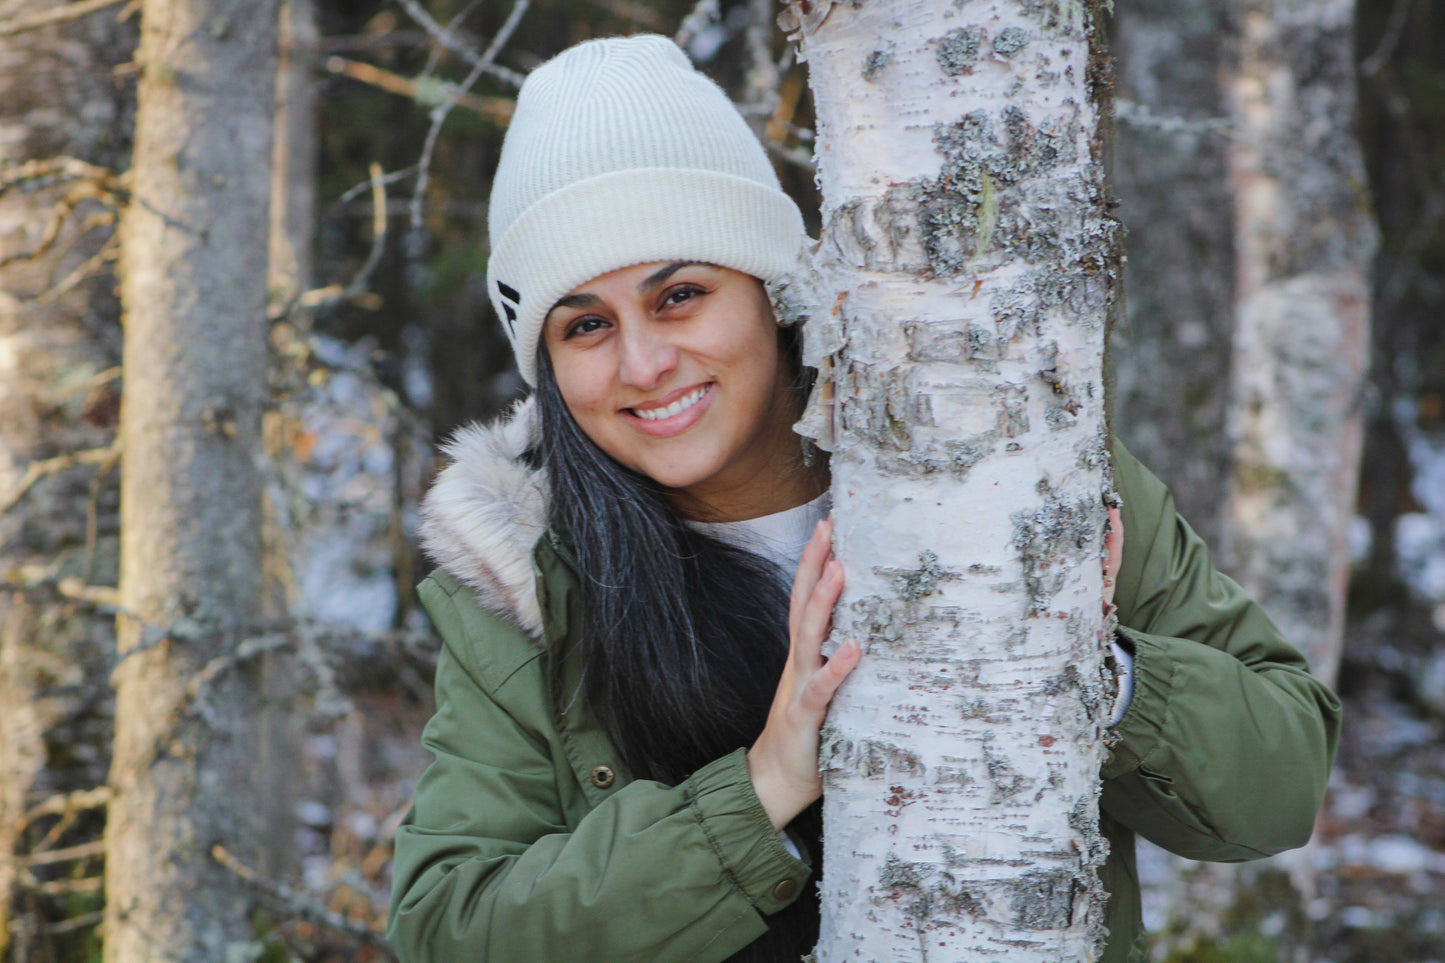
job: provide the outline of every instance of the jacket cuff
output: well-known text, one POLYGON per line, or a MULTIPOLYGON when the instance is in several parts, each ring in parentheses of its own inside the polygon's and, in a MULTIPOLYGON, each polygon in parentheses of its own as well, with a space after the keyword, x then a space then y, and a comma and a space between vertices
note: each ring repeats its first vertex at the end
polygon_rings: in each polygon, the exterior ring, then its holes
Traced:
POLYGON ((1174 689, 1175 663, 1164 647, 1158 644, 1148 635, 1119 625, 1116 630, 1120 644, 1132 657, 1132 693, 1128 706, 1121 719, 1112 727, 1111 732, 1116 738, 1106 754, 1100 777, 1107 780, 1139 768, 1162 741, 1174 689))
POLYGON ((756 795, 747 766, 745 749, 739 749, 696 771, 685 783, 689 804, 722 867, 724 875, 763 914, 772 914, 789 905, 801 891, 809 875, 808 866, 790 854, 783 844, 756 795))

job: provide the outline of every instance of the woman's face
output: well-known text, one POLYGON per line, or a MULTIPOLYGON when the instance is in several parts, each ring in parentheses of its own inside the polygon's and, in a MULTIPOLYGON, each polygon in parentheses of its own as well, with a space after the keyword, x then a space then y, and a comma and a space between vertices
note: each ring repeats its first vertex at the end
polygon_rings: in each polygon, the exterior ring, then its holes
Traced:
POLYGON ((543 337, 562 397, 583 432, 613 459, 725 517, 748 518, 797 505, 785 482, 800 459, 799 441, 790 429, 798 414, 787 386, 789 376, 780 351, 777 326, 761 281, 731 269, 695 262, 641 264, 609 272, 575 288, 554 305, 544 321, 543 337))

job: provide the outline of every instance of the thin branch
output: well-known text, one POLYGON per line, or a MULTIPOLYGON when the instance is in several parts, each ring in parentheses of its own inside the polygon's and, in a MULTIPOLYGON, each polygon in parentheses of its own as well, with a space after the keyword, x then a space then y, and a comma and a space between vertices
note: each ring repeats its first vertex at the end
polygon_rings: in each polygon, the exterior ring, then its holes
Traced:
POLYGON ((120 446, 118 440, 106 448, 89 449, 30 463, 20 481, 0 501, 0 515, 13 508, 35 484, 45 477, 82 465, 110 465, 120 455, 120 446))
POLYGON ((354 937, 391 955, 384 932, 364 922, 338 914, 310 900, 286 884, 266 878, 236 858, 224 845, 217 843, 211 847, 210 854, 215 861, 295 917, 302 918, 354 937))
POLYGON ((487 61, 484 55, 480 54, 449 31, 441 27, 427 12, 417 0, 398 0, 399 5, 439 44, 461 57, 475 68, 519 89, 525 76, 487 61))
POLYGON ((426 190, 429 182, 429 170, 436 142, 447 117, 460 98, 492 63, 515 31, 530 4, 530 0, 516 0, 507 18, 480 59, 474 65, 472 70, 443 103, 433 111, 431 124, 418 165, 417 181, 412 200, 411 223, 412 230, 421 230, 423 226, 423 210, 426 190))
POLYGON ((1181 133, 1198 135, 1214 133, 1233 134, 1233 122, 1228 118, 1210 118, 1190 119, 1175 115, 1156 114, 1148 105, 1117 98, 1114 103, 1116 120, 1138 128, 1151 129, 1170 134, 1181 133))
MULTIPOLYGON (((452 85, 439 81, 432 84, 423 83, 370 64, 333 55, 324 62, 326 71, 429 105, 435 105, 437 98, 451 92, 452 85)), ((456 103, 504 127, 512 115, 514 104, 510 99, 477 95, 463 91, 456 103)))
POLYGON ((25 813, 22 822, 28 824, 46 815, 59 815, 107 806, 113 794, 108 786, 100 786, 95 788, 50 796, 38 803, 25 813))
POLYGON ((200 671, 193 675, 186 689, 187 700, 208 724, 214 725, 215 721, 205 700, 206 690, 224 673, 242 663, 259 658, 268 653, 278 651, 292 644, 292 639, 280 633, 251 636, 243 640, 234 651, 211 659, 200 671))
MULTIPOLYGON (((34 248, 27 251, 18 251, 0 259, 0 269, 21 261, 34 261, 47 253, 59 237, 62 228, 79 203, 88 198, 71 196, 62 199, 57 203, 44 232, 34 248)), ((113 225, 116 219, 114 208, 100 213, 89 216, 81 224, 76 232, 78 236, 83 236, 95 227, 113 225)))
POLYGON ((721 16, 718 0, 698 0, 694 7, 682 20, 674 36, 674 42, 684 50, 688 49, 699 35, 718 21, 721 16))
POLYGON ((27 854, 17 857, 17 862, 23 866, 32 867, 84 859, 96 856, 103 855, 105 846, 103 839, 60 849, 27 854))
POLYGON ((104 911, 96 911, 91 913, 76 916, 45 925, 44 929, 47 933, 54 934, 63 933, 98 925, 103 921, 104 911))
POLYGON ((1379 42, 1372 54, 1360 63, 1359 68, 1361 75, 1371 79, 1386 65, 1393 56, 1402 36, 1413 5, 1412 0, 1395 0, 1391 13, 1379 42))
POLYGON ((20 565, 9 572, 4 578, 0 578, 0 588, 22 592, 46 589, 71 600, 84 602, 110 613, 119 613, 123 611, 119 603, 120 594, 114 586, 89 585, 77 577, 59 577, 56 571, 58 564, 50 567, 35 565, 20 565))
POLYGON ((379 264, 384 251, 388 227, 387 204, 385 187, 382 181, 382 170, 381 165, 373 161, 370 167, 372 190, 373 214, 373 240, 368 256, 361 269, 344 291, 343 297, 353 297, 365 291, 371 275, 379 264))
MULTIPOLYGON (((341 195, 336 202, 337 205, 345 205, 369 190, 373 190, 374 180, 369 179, 353 186, 341 195)), ((382 185, 389 185, 416 175, 416 167, 410 166, 384 175, 379 179, 382 185)))
POLYGON ((807 148, 799 147, 788 147, 771 139, 763 141, 766 150, 788 163, 794 165, 807 172, 816 172, 816 165, 813 152, 807 148))
POLYGON ((87 180, 95 184, 100 191, 107 194, 113 194, 120 180, 115 173, 107 168, 92 164, 74 157, 61 155, 56 157, 0 166, 0 192, 25 181, 54 177, 75 180, 87 180))
POLYGON ((773 0, 749 0, 745 40, 749 65, 747 71, 747 88, 744 103, 751 105, 766 106, 766 113, 771 115, 779 97, 782 76, 773 58, 771 46, 775 16, 773 0))
MULTIPOLYGON (((472 0, 447 23, 445 30, 447 34, 454 35, 459 30, 462 23, 470 13, 480 5, 481 0, 472 0)), ((420 72, 422 76, 429 76, 434 73, 441 58, 443 48, 439 45, 433 44, 428 54, 427 60, 420 72)))
POLYGON ((27 307, 31 309, 41 307, 52 303, 86 280, 95 275, 101 265, 116 258, 120 247, 118 237, 112 235, 99 251, 77 267, 55 286, 28 302, 27 307))
POLYGON ((80 0, 80 2, 71 3, 38 13, 13 18, 0 23, 0 38, 51 25, 71 21, 106 8, 120 4, 126 0, 80 0))
POLYGON ((33 875, 26 873, 23 876, 23 884, 26 889, 43 895, 62 896, 77 893, 99 893, 104 887, 104 877, 100 876, 40 882, 33 875))

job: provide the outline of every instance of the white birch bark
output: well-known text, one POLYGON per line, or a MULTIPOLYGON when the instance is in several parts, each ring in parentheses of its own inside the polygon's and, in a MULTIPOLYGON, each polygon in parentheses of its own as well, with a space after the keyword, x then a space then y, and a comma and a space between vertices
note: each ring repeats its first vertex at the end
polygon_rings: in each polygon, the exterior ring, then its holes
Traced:
POLYGON ((833 384, 831 431, 816 409, 805 420, 831 445, 837 552, 849 576, 834 631, 863 643, 865 658, 833 705, 821 755, 826 774, 822 933, 817 960, 1089 960, 1098 955, 1104 897, 1095 872, 1107 848, 1097 829, 1098 774, 1113 678, 1105 672, 1100 563, 1106 462, 1101 371, 1104 333, 1119 271, 1118 233, 1107 215, 1099 139, 1094 25, 1088 4, 1037 0, 794 4, 816 103, 825 231, 818 257, 821 308, 808 322, 809 356, 833 384))
POLYGON ((1225 565, 1305 654, 1315 675, 1333 682, 1340 656, 1349 558, 1346 535, 1354 507, 1362 438, 1362 401, 1369 350, 1369 270, 1377 243, 1354 122, 1353 0, 1242 0, 1238 11, 1237 64, 1230 87, 1235 137, 1229 165, 1235 198, 1237 300, 1230 424, 1233 467, 1223 527, 1225 565))
POLYGON ((144 5, 131 203, 122 218, 122 296, 125 312, 121 565, 120 662, 115 671, 116 709, 111 806, 106 835, 105 960, 109 963, 172 963, 250 959, 258 955, 246 890, 211 855, 217 843, 253 867, 265 832, 258 768, 256 632, 260 615, 261 413, 266 394, 265 314, 269 192, 277 50, 277 0, 148 0, 144 5))

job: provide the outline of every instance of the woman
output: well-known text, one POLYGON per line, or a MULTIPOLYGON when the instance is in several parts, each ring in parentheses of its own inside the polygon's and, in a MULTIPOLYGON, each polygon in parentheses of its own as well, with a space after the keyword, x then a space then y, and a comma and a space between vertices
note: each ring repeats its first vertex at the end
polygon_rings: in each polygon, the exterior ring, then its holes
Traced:
MULTIPOLYGON (((829 699, 860 657, 852 642, 826 660, 818 654, 843 577, 830 552, 826 463, 807 457, 792 430, 806 390, 794 329, 776 323, 766 288, 788 278, 804 240, 801 218, 736 110, 664 37, 582 43, 532 72, 522 90, 492 188, 490 289, 533 397, 496 425, 460 431, 425 507, 424 542, 439 566, 420 593, 444 640, 436 678, 438 710, 424 737, 435 756, 398 838, 390 935, 403 961, 798 960, 816 937, 817 900, 806 895, 818 854, 816 738, 829 699)), ((1254 604, 1215 570, 1159 483, 1116 447, 1117 483, 1124 497, 1122 557, 1115 553, 1122 661, 1133 665, 1132 697, 1116 711, 1116 743, 1103 771, 1102 824, 1113 845, 1103 881, 1110 893, 1108 961, 1146 959, 1133 862, 1134 831, 1196 859, 1245 859, 1304 843, 1334 749, 1338 706, 1254 604)))

